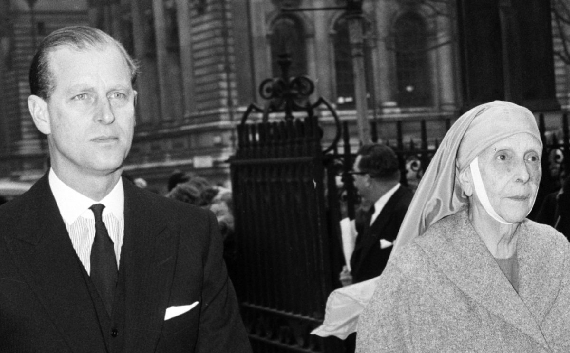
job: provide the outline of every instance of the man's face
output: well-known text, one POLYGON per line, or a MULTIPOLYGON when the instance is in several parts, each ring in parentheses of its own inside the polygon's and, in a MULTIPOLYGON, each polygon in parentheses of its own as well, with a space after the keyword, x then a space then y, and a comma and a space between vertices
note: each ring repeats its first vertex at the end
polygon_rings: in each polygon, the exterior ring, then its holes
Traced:
POLYGON ((131 145, 135 122, 134 104, 136 93, 132 88, 130 75, 127 64, 117 48, 109 45, 100 48, 92 48, 80 52, 66 47, 61 47, 50 53, 48 59, 51 76, 55 87, 51 96, 47 101, 47 123, 45 128, 40 130, 48 135, 51 163, 56 172, 70 174, 76 177, 91 175, 107 175, 120 169, 131 145))
POLYGON ((355 160, 353 167, 353 170, 356 174, 353 174, 354 184, 360 196, 366 199, 369 193, 369 176, 366 174, 357 174, 362 172, 359 167, 360 162, 363 157, 359 154, 355 160))

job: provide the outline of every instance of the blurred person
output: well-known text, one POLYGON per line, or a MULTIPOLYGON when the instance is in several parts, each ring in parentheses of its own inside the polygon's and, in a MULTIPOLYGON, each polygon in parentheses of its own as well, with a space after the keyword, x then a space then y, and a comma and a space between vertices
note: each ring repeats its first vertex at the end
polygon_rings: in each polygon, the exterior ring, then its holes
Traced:
POLYGON ((526 218, 534 204, 540 182, 542 144, 535 117, 528 109, 512 103, 496 101, 475 107, 460 117, 449 130, 430 163, 413 198, 401 228, 389 263, 383 274, 372 284, 377 288, 358 320, 357 353, 395 352, 570 352, 570 338, 567 333, 570 326, 570 245, 564 236, 549 226, 532 222, 526 218))
POLYGON ((566 236, 568 240, 570 237, 570 175, 564 179, 560 190, 546 195, 536 218, 537 222, 550 225, 566 236))
POLYGON ((411 191, 399 183, 400 175, 398 160, 394 151, 388 146, 381 144, 369 144, 361 147, 357 153, 352 172, 355 186, 364 203, 369 208, 364 212, 360 212, 360 217, 355 221, 357 234, 353 252, 350 259, 352 283, 358 283, 379 276, 385 268, 392 249, 392 245, 395 240, 413 195, 411 191))
POLYGON ((213 197, 209 208, 216 216, 221 229, 222 235, 229 233, 233 233, 235 231, 234 216, 233 203, 233 199, 231 191, 226 191, 218 189, 211 189, 216 191, 216 195, 213 197))
POLYGON ((187 183, 181 183, 175 186, 166 196, 173 199, 189 204, 193 205, 198 206, 202 203, 201 198, 201 191, 195 186, 191 184, 186 182, 187 183))
POLYGON ((173 172, 170 176, 167 183, 167 191, 170 192, 177 185, 181 183, 184 183, 190 180, 190 176, 187 174, 177 169, 173 171, 173 172))
POLYGON ((64 352, 252 352, 242 323, 234 291, 222 259, 222 239, 213 215, 199 208, 181 204, 142 190, 121 177, 124 161, 131 146, 134 131, 136 92, 133 87, 138 68, 119 42, 100 30, 88 27, 66 27, 52 32, 40 44, 30 69, 31 94, 28 99, 28 106, 36 127, 47 136, 51 168, 28 192, 0 208, 0 352, 64 352))
MULTIPOLYGON (((236 273, 237 269, 238 253, 235 230, 235 222, 233 204, 233 199, 231 191, 223 190, 216 188, 217 194, 213 199, 209 207, 216 217, 218 221, 218 225, 221 233, 224 239, 224 249, 223 256, 227 266, 230 278, 235 282, 237 280, 236 273)), ((236 282, 236 287, 239 285, 236 282)))

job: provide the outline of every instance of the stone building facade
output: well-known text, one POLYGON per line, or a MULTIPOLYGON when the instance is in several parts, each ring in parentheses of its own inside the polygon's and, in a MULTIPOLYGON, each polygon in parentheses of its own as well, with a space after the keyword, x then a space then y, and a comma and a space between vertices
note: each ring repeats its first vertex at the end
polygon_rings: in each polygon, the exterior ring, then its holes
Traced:
MULTIPOLYGON (((163 191, 168 176, 176 169, 204 176, 216 183, 227 185, 229 172, 228 158, 234 154, 236 146, 235 128, 247 106, 252 102, 264 105, 257 88, 262 81, 280 74, 277 60, 278 54, 289 53, 292 59, 291 74, 309 76, 316 85, 312 98, 323 97, 334 104, 343 120, 356 124, 356 102, 348 17, 345 9, 348 0, 0 0, 0 175, 33 180, 44 174, 47 163, 45 139, 37 133, 27 111, 27 72, 34 46, 50 31, 66 25, 82 24, 100 27, 123 42, 128 51, 140 61, 142 73, 136 85, 139 93, 135 139, 125 169, 132 176, 145 178, 149 184, 163 191)), ((355 74, 365 78, 368 118, 379 121, 399 119, 439 119, 455 116, 463 107, 455 2, 420 0, 362 0, 362 14, 364 70, 355 74)), ((568 70, 557 64, 557 94, 560 99, 568 98, 568 70)), ((323 113, 324 124, 331 123, 331 117, 323 113)))

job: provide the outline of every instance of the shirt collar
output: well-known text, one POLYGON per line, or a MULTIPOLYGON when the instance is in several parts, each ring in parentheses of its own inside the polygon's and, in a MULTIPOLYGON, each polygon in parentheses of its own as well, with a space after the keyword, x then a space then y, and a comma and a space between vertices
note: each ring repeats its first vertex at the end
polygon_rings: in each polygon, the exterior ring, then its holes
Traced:
POLYGON ((397 185, 396 185, 383 195, 376 201, 374 205, 375 211, 372 217, 371 221, 375 220, 376 216, 378 216, 392 195, 397 191, 400 186, 399 182, 397 185))
POLYGON ((56 174, 54 170, 50 168, 48 179, 51 190, 54 196, 60 212, 66 224, 73 224, 77 218, 82 215, 88 218, 93 218, 93 214, 91 211, 87 212, 92 205, 97 203, 105 205, 104 214, 112 213, 118 220, 123 220, 124 202, 123 183, 121 177, 111 192, 104 197, 101 201, 97 202, 71 188, 62 181, 56 174))

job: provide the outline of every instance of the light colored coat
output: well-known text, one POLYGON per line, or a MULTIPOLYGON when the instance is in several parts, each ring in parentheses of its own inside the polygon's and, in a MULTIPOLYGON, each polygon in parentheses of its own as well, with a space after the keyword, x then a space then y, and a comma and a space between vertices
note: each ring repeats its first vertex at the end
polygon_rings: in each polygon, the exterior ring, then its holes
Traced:
POLYGON ((564 236, 548 226, 525 220, 518 229, 519 293, 515 291, 468 220, 467 213, 463 211, 434 223, 424 235, 417 238, 389 263, 380 280, 371 302, 365 309, 358 323, 356 353, 401 352, 570 352, 570 245, 564 236))

